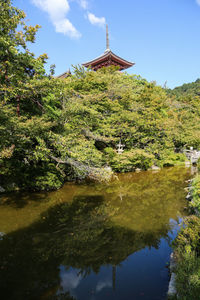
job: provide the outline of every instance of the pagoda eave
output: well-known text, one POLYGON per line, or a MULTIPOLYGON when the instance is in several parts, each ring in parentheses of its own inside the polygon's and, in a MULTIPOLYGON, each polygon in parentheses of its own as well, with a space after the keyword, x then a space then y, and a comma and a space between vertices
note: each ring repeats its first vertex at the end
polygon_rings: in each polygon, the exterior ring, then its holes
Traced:
POLYGON ((123 70, 124 70, 136 64, 123 59, 115 54, 110 50, 108 48, 103 55, 89 62, 82 64, 83 66, 87 68, 90 67, 95 71, 99 69, 99 68, 106 67, 114 65, 114 66, 118 66, 120 71, 123 70))

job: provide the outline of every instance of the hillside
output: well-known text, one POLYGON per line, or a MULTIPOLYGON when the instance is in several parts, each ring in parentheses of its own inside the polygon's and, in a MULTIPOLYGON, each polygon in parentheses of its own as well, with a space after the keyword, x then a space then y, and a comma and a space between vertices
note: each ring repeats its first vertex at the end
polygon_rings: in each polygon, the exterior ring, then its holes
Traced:
POLYGON ((195 82, 184 84, 181 86, 177 87, 172 90, 168 90, 169 94, 179 96, 196 96, 200 97, 200 79, 197 79, 195 82))

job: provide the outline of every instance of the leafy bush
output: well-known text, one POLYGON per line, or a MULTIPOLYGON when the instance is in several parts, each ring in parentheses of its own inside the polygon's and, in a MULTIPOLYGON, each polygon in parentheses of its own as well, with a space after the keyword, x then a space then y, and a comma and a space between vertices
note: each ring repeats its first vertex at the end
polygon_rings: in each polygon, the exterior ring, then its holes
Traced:
POLYGON ((160 160, 159 165, 163 167, 168 166, 174 166, 179 164, 183 164, 186 160, 186 156, 185 155, 181 153, 177 153, 167 152, 166 154, 165 152, 161 158, 161 162, 160 160))
POLYGON ((197 166, 199 171, 200 171, 200 157, 197 162, 197 166))
POLYGON ((146 170, 152 166, 154 157, 152 154, 147 153, 143 150, 139 149, 135 149, 135 150, 126 151, 123 153, 114 157, 111 163, 112 168, 117 172, 127 172, 135 170, 136 168, 140 168, 141 169, 146 170))
POLYGON ((30 189, 35 190, 50 190, 59 189, 62 185, 64 181, 64 179, 61 173, 57 170, 55 165, 53 164, 49 164, 41 168, 37 168, 34 173, 32 171, 32 181, 26 182, 26 186, 29 186, 30 189))
POLYGON ((193 179, 192 184, 192 201, 190 203, 190 207, 191 207, 198 210, 199 214, 200 212, 200 176, 198 175, 193 179))
POLYGON ((176 275, 176 283, 178 292, 180 299, 190 300, 193 299, 199 299, 200 291, 200 242, 199 238, 200 234, 200 220, 197 216, 192 216, 187 219, 186 223, 186 227, 182 229, 175 241, 173 246, 175 249, 175 255, 177 260, 176 275))
MULTIPOLYGON (((176 275, 177 273, 176 281, 177 289, 179 297, 186 300, 194 299, 199 299, 200 291, 200 234, 200 217, 192 215, 186 219, 184 226, 175 241, 173 245, 175 251, 175 255, 177 260, 176 275)), ((190 206, 200 212, 200 177, 198 174, 192 182, 192 190, 191 188, 192 196, 192 201, 190 202, 190 206)))

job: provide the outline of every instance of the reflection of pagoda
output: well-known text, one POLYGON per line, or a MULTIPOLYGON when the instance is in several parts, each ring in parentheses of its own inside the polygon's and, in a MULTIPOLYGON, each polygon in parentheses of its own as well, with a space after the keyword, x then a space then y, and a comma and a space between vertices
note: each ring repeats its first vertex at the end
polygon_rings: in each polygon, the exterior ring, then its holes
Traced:
POLYGON ((90 67, 95 71, 103 67, 107 67, 112 65, 114 66, 118 66, 120 71, 128 68, 133 66, 135 63, 130 62, 118 56, 111 51, 109 47, 108 27, 109 26, 106 26, 106 49, 104 53, 100 56, 93 60, 83 64, 82 65, 87 68, 90 67))

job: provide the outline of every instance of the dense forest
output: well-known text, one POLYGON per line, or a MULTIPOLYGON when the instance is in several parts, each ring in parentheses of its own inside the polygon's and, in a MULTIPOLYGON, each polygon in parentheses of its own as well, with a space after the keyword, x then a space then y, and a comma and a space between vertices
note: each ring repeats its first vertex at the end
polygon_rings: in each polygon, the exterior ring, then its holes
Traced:
POLYGON ((177 87, 172 90, 169 89, 168 92, 170 95, 174 95, 179 97, 183 96, 187 97, 191 97, 200 96, 200 79, 197 79, 195 82, 184 84, 181 86, 177 87))
POLYGON ((186 158, 181 152, 183 148, 191 147, 198 148, 200 144, 200 103, 199 99, 200 81, 177 88, 172 91, 163 88, 138 76, 119 72, 116 67, 103 68, 98 71, 86 70, 80 66, 74 67, 73 74, 64 79, 54 77, 54 66, 50 68, 49 75, 45 70, 45 63, 48 58, 46 54, 37 57, 28 49, 28 45, 35 42, 35 37, 39 26, 28 26, 25 22, 25 12, 13 7, 10 0, 1 2, 0 13, 0 25, 1 29, 0 46, 0 177, 0 191, 9 191, 21 189, 38 190, 58 189, 66 180, 108 180, 114 172, 122 172, 133 171, 138 168, 146 170, 154 166, 169 166, 184 162, 186 158), (123 154, 118 154, 117 147, 120 142, 125 146, 123 154))

